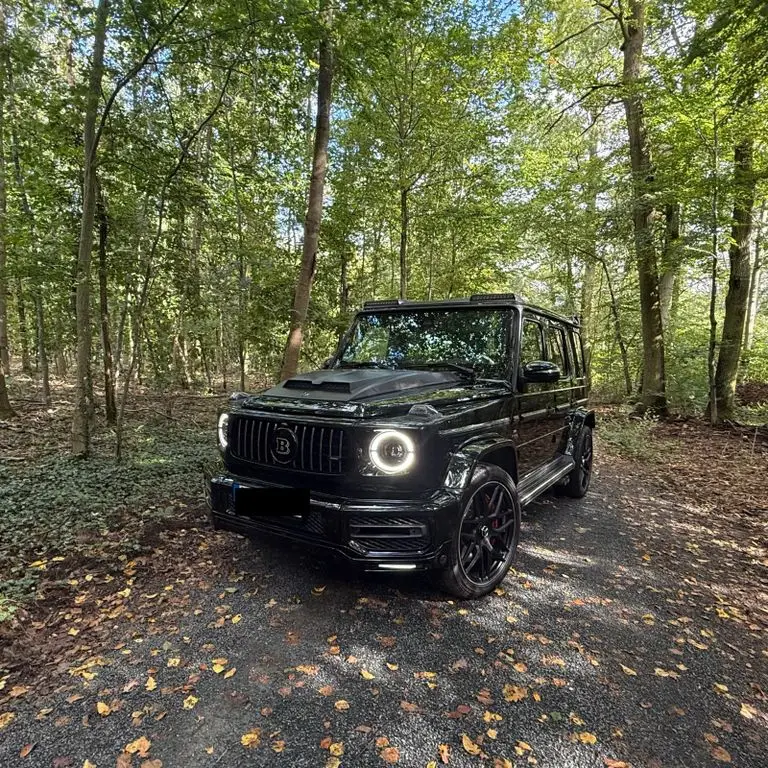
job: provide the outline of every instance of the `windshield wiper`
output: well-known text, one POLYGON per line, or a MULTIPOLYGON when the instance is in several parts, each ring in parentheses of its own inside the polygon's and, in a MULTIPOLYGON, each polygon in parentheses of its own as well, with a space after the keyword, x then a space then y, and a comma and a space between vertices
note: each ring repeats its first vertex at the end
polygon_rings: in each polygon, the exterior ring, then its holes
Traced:
POLYGON ((379 361, 340 361, 337 367, 344 368, 374 368, 381 369, 392 370, 396 367, 391 364, 384 363, 379 361))
POLYGON ((445 361, 415 364, 409 364, 403 367, 418 370, 437 370, 444 369, 460 373, 474 381, 477 377, 477 372, 471 367, 445 361))

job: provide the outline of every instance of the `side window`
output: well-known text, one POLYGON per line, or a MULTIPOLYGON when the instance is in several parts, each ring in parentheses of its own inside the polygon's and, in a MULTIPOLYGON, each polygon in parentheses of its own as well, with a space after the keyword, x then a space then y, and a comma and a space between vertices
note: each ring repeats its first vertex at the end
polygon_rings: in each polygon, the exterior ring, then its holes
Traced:
POLYGON ((562 327, 550 324, 548 329, 549 357, 550 361, 558 365, 563 376, 568 375, 567 358, 565 352, 565 335, 562 327))
POLYGON ((542 328, 540 323, 529 318, 524 318, 519 365, 521 369, 527 363, 544 359, 543 350, 543 345, 542 328))
POLYGON ((578 377, 585 375, 582 359, 582 355, 580 334, 576 330, 571 330, 569 334, 571 345, 571 357, 573 361, 574 369, 574 374, 578 377))

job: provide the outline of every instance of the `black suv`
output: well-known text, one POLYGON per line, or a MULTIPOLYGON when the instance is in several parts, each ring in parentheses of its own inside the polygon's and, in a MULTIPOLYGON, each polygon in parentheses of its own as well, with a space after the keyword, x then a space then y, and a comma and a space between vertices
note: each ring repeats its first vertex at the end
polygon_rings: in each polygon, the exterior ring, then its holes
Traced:
POLYGON ((437 570, 445 589, 466 599, 488 593, 501 582, 514 559, 520 531, 521 508, 557 484, 571 496, 582 497, 588 489, 592 467, 594 412, 587 408, 587 381, 578 322, 528 304, 514 294, 484 294, 465 299, 423 302, 392 300, 367 302, 322 370, 297 375, 259 394, 235 393, 217 425, 223 463, 207 472, 207 493, 215 527, 250 535, 268 533, 328 549, 368 570, 393 571, 437 570))

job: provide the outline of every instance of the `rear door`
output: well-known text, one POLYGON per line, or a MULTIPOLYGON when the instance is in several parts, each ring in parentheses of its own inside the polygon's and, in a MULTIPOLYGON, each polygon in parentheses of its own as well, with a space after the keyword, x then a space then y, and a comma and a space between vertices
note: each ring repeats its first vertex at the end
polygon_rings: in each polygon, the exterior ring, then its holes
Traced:
POLYGON ((561 372, 560 381, 553 385, 554 403, 557 414, 562 415, 566 414, 570 409, 575 396, 575 390, 577 386, 575 364, 566 326, 553 320, 549 320, 547 324, 547 337, 548 359, 558 365, 561 372))

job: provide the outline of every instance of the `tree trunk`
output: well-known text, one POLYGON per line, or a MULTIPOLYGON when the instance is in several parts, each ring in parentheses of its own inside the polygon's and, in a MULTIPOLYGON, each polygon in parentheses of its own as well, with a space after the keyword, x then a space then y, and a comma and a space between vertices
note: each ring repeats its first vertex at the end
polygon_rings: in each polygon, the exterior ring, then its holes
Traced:
POLYGON ((680 267, 681 244, 680 239, 680 205, 677 201, 665 205, 665 223, 664 246, 662 258, 662 268, 659 280, 659 292, 662 327, 665 334, 665 343, 669 341, 668 330, 670 326, 675 285, 680 267))
POLYGON ((75 408, 72 425, 71 442, 72 455, 86 457, 90 452, 90 418, 92 411, 90 291, 90 271, 96 196, 96 128, 101 92, 108 9, 108 0, 99 0, 96 12, 93 55, 90 71, 84 125, 84 165, 82 211, 76 274, 76 302, 77 342, 75 390, 75 408))
POLYGON ((400 242, 399 253, 400 275, 400 299, 407 299, 407 255, 409 216, 408 203, 408 189, 401 189, 400 194, 400 242))
POLYGON ((754 255, 752 263, 752 269, 747 314, 745 323, 744 342, 742 356, 742 361, 744 373, 748 371, 749 358, 754 342, 754 333, 759 303, 762 273, 762 250, 764 234, 766 205, 766 201, 764 199, 760 207, 760 213, 758 217, 758 229, 754 241, 754 255))
POLYGON ((599 259, 603 269, 609 293, 611 313, 614 325, 615 337, 620 351, 625 389, 625 392, 628 397, 632 394, 632 379, 630 370, 627 346, 622 333, 619 310, 610 274, 606 263, 604 259, 599 259))
POLYGON ((42 297, 40 293, 36 292, 34 296, 34 301, 36 318, 37 340, 37 350, 39 369, 41 377, 42 393, 43 402, 47 405, 50 405, 51 399, 50 389, 48 360, 45 341, 44 310, 42 297))
POLYGON ((11 406, 8 395, 6 384, 5 375, 0 367, 0 418, 4 419, 15 416, 15 413, 11 406))
POLYGON ((312 167, 300 270, 295 292, 288 337, 285 348, 280 376, 281 380, 293 376, 297 372, 303 337, 303 329, 307 317, 311 290, 316 268, 319 235, 322 213, 330 127, 330 114, 333 68, 333 56, 330 29, 332 21, 332 8, 328 0, 321 0, 320 10, 321 22, 324 28, 319 47, 319 68, 317 86, 317 110, 312 167))
POLYGON ((624 19, 624 39, 623 84, 625 89, 624 102, 628 133, 633 186, 633 219, 635 248, 639 283, 643 352, 643 374, 640 410, 649 410, 660 415, 666 415, 668 408, 666 394, 664 344, 657 261, 652 228, 654 209, 652 194, 654 182, 654 172, 645 121, 643 100, 638 91, 642 70, 645 6, 644 0, 628 0, 630 16, 624 19))
MULTIPOLYGON (((6 188, 4 135, 5 79, 0 77, 0 371, 6 375, 10 375, 10 361, 8 331, 8 320, 7 299, 9 291, 9 286, 7 272, 7 195, 6 188)), ((0 3, 0 47, 5 48, 7 44, 6 35, 5 6, 0 3)), ((3 378, 2 383, 2 392, 5 393, 5 383, 3 378)))
POLYGON ((19 324, 19 334, 22 369, 23 373, 28 374, 32 373, 29 344, 26 305, 24 299, 23 280, 18 276, 15 281, 16 285, 16 297, 17 313, 19 324))
POLYGON ((108 218, 103 193, 99 190, 97 206, 97 212, 99 224, 98 252, 99 256, 99 293, 101 338, 103 358, 103 372, 104 378, 106 423, 113 426, 116 421, 116 407, 113 356, 110 335, 108 300, 107 263, 108 218))
POLYGON ((590 258, 585 261, 582 283, 582 290, 580 314, 581 318, 581 336, 584 353, 584 364, 591 385, 591 362, 593 353, 595 320, 594 302, 596 289, 597 271, 594 260, 590 258))
POLYGON ((734 149, 734 207, 729 251, 730 271, 728 290, 725 302, 725 312, 715 380, 716 398, 719 419, 732 419, 734 415, 736 386, 749 298, 751 273, 750 246, 756 179, 753 169, 753 141, 751 137, 740 142, 734 149))
POLYGON ((717 337, 717 293, 719 234, 719 164, 720 160, 717 110, 713 114, 713 145, 712 166, 714 182, 712 192, 711 212, 712 216, 711 233, 712 248, 711 253, 711 275, 709 313, 709 321, 708 372, 708 409, 711 426, 716 426, 718 419, 716 391, 717 337))

